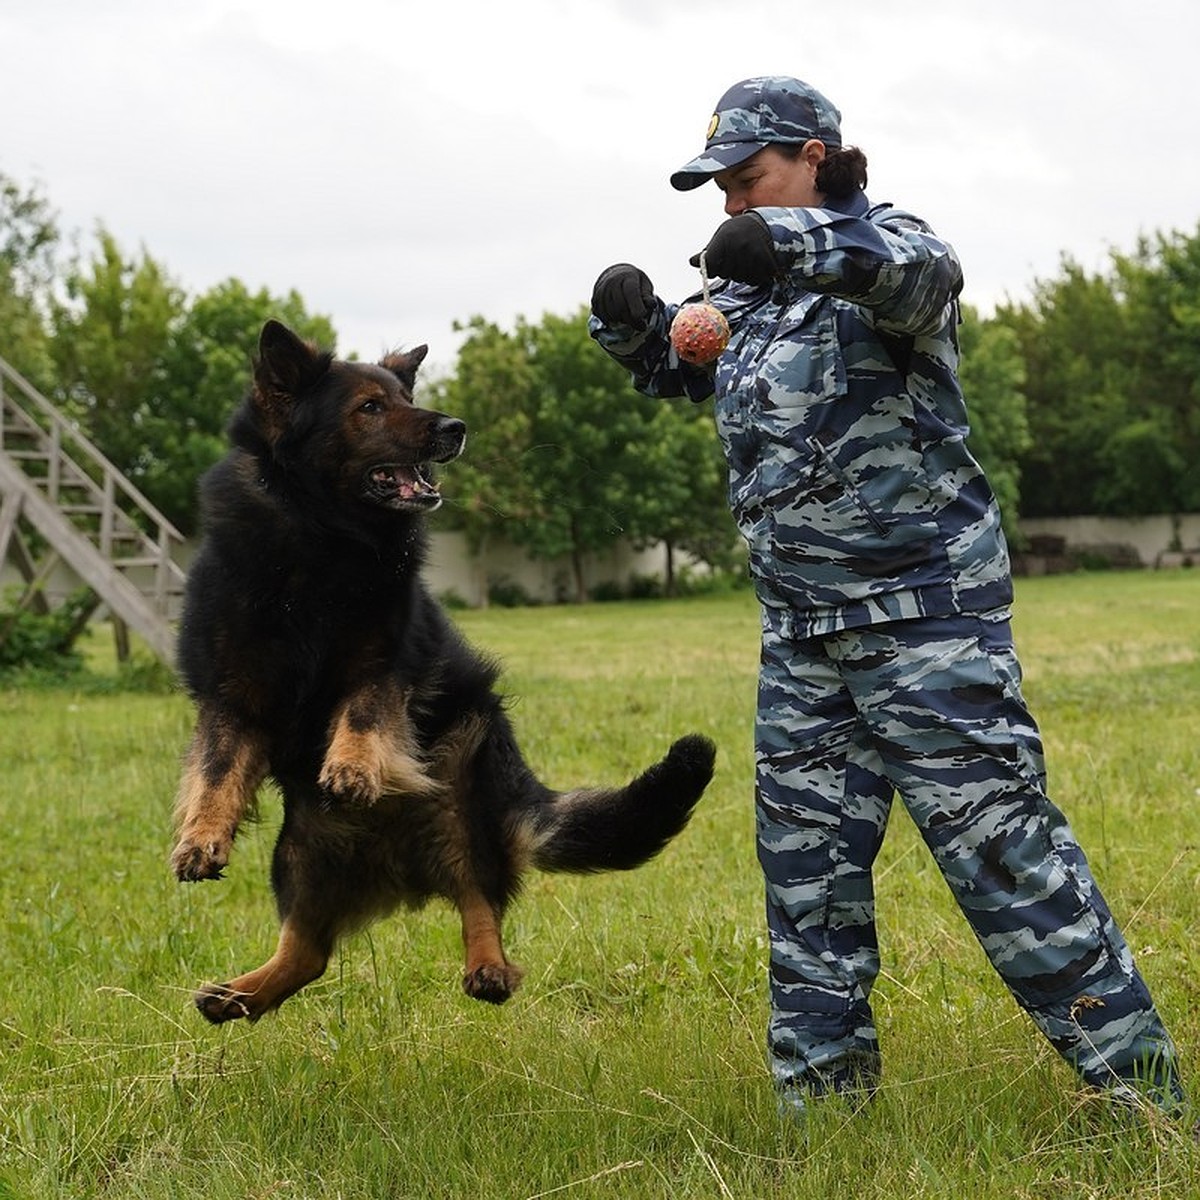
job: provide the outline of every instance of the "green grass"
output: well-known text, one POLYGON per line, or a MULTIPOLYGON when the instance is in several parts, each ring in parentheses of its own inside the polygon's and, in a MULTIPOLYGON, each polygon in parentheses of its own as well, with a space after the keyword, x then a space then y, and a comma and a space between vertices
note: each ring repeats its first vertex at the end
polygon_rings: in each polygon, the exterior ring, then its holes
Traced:
MULTIPOLYGON (((719 742, 718 774, 690 829, 656 861, 635 874, 579 879, 535 875, 508 921, 508 949, 529 973, 514 1001, 496 1010, 461 995, 458 920, 444 904, 384 921, 345 944, 326 977, 256 1026, 207 1027, 188 1003, 194 985, 257 964, 274 943, 267 868, 279 804, 267 796, 261 826, 244 832, 225 882, 182 887, 167 872, 173 792, 191 715, 181 695, 95 687, 108 644, 92 645, 90 673, 70 687, 0 689, 3 850, 0 886, 0 1198, 235 1198, 677 1198, 944 1197, 948 1200, 1200 1196, 1200 1146, 1160 1119, 1122 1124, 1085 1097, 996 981, 899 806, 877 871, 884 970, 874 1000, 887 1060, 885 1084, 873 1105, 858 1114, 830 1103, 800 1129, 777 1118, 764 1066, 764 937, 749 785, 758 621, 749 595, 681 601, 460 613, 467 634, 503 659, 513 715, 530 759, 551 784, 618 781, 693 728, 719 742)), ((1046 738, 1053 795, 1071 818, 1195 1076, 1200 1023, 1200 572, 1078 576, 1021 582, 1016 619, 1029 696, 1046 738)))

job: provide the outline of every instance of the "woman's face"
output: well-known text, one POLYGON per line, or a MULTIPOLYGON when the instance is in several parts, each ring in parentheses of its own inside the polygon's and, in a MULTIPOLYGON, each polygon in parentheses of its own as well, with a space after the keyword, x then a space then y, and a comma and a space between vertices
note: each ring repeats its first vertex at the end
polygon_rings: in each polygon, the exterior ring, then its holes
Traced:
POLYGON ((824 143, 810 139, 795 157, 789 157, 776 146, 768 145, 738 166, 718 173, 713 178, 725 197, 724 210, 728 216, 736 216, 752 208, 765 207, 818 207, 825 197, 815 189, 816 169, 825 156, 824 143))

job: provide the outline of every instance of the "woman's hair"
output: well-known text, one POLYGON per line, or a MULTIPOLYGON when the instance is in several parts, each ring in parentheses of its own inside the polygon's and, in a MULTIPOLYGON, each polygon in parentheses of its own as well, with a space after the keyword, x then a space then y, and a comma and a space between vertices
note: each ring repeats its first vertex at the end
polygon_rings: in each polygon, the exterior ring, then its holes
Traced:
POLYGON ((817 190, 835 198, 842 199, 867 186, 867 159, 864 153, 855 146, 829 150, 817 169, 815 183, 817 190))
MULTIPOLYGON (((844 199, 860 189, 865 189, 868 181, 866 156, 859 148, 851 146, 843 148, 827 148, 826 155, 816 170, 815 185, 818 191, 836 199, 844 199)), ((777 148, 790 159, 798 158, 803 148, 802 144, 776 144, 777 148)))

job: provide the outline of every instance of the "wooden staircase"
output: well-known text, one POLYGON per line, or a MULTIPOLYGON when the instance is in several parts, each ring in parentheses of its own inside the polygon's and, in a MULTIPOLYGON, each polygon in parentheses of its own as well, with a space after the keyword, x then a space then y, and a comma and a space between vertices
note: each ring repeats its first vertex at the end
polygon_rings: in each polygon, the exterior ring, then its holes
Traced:
MULTIPOLYGON (((136 632, 163 662, 174 665, 175 631, 186 574, 175 558, 184 541, 180 533, 54 406, 0 358, 0 564, 7 560, 17 566, 26 586, 14 609, 47 612, 53 606, 46 585, 64 565, 93 593, 95 604, 107 604, 122 645, 126 629, 136 632)), ((0 617, 0 644, 12 626, 0 617)))

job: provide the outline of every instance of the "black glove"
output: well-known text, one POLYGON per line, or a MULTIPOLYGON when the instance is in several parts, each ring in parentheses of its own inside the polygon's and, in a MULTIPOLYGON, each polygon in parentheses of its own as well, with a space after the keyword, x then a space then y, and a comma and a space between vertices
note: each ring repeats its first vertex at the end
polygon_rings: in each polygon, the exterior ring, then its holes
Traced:
POLYGON ((593 291, 591 303, 592 313, 607 325, 625 325, 640 329, 645 327, 656 306, 656 300, 651 280, 642 270, 630 264, 621 263, 606 268, 597 279, 593 291))
MULTIPOLYGON (((705 249, 705 266, 709 275, 759 286, 769 285, 781 273, 781 265, 776 254, 772 237, 764 220, 757 213, 747 212, 726 220, 717 230, 705 249)), ((700 255, 696 254, 690 261, 693 266, 700 266, 700 255)))

